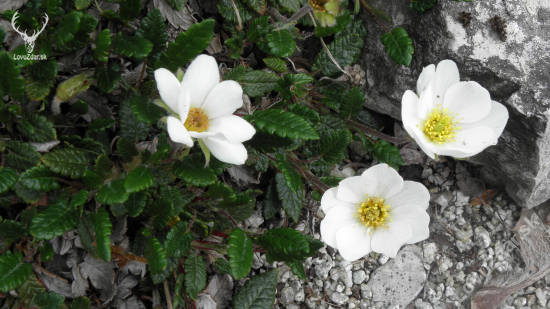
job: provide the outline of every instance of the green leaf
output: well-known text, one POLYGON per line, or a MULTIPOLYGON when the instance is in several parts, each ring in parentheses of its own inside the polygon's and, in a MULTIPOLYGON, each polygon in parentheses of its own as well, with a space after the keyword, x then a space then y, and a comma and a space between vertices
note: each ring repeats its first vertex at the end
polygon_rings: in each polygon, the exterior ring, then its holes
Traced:
POLYGON ((109 218, 109 214, 105 208, 99 208, 95 216, 95 220, 94 224, 95 228, 95 236, 99 255, 106 261, 109 262, 111 258, 111 243, 110 239, 111 231, 112 224, 109 218))
POLYGON ((420 13, 422 13, 427 10, 433 7, 437 0, 411 0, 411 3, 409 4, 409 8, 413 9, 420 13))
MULTIPOLYGON (((169 37, 166 31, 166 26, 164 18, 158 8, 154 8, 148 12, 147 16, 141 20, 141 28, 136 30, 136 36, 141 38, 146 39, 153 43, 153 47, 151 55, 156 55, 161 52, 165 50, 169 37)), ((183 0, 175 0, 178 1, 185 1, 183 0)))
POLYGON ((90 191, 84 190, 80 190, 79 192, 72 197, 69 203, 69 207, 71 208, 75 208, 78 206, 84 205, 86 203, 89 192, 90 191))
POLYGON ((95 223, 95 219, 93 213, 86 211, 84 215, 81 217, 77 227, 77 230, 82 243, 86 250, 89 253, 96 258, 100 258, 99 256, 97 247, 94 245, 95 241, 94 237, 95 229, 94 225, 95 223))
POLYGON ((251 22, 248 29, 247 36, 249 42, 257 41, 263 38, 262 42, 265 43, 265 35, 275 28, 270 22, 270 16, 263 16, 254 19, 251 22))
POLYGON ((272 57, 268 57, 270 58, 264 58, 263 60, 267 67, 268 67, 277 72, 281 73, 285 73, 287 70, 286 64, 284 60, 278 58, 272 57))
POLYGON ((258 70, 246 73, 242 79, 237 81, 243 86, 243 92, 251 97, 263 96, 263 95, 272 91, 280 78, 276 74, 270 73, 263 71, 256 71, 258 70))
POLYGON ((48 121, 46 117, 34 113, 32 114, 25 114, 22 118, 20 123, 18 123, 17 127, 20 133, 25 137, 29 139, 29 141, 41 143, 54 140, 57 138, 56 131, 53 127, 53 122, 48 121))
POLYGON ((98 156, 95 163, 94 169, 98 174, 99 176, 104 178, 110 174, 111 170, 111 164, 109 159, 106 154, 101 154, 103 155, 98 156))
POLYGON ((94 50, 94 52, 93 56, 96 61, 101 62, 107 63, 108 61, 109 51, 111 43, 110 31, 109 29, 105 29, 99 33, 95 41, 96 47, 94 50))
POLYGON ((46 61, 39 61, 27 67, 26 74, 26 82, 25 80, 27 97, 31 100, 43 100, 50 92, 52 86, 53 86, 55 77, 56 77, 58 70, 58 62, 53 58, 51 58, 46 61))
POLYGON ((308 122, 301 117, 289 112, 279 109, 270 109, 263 111, 256 111, 253 115, 245 116, 245 119, 250 122, 254 122, 259 129, 264 129, 270 134, 274 133, 281 137, 287 137, 291 139, 299 138, 303 140, 314 140, 320 138, 308 122))
POLYGON ((319 24, 315 29, 315 33, 316 37, 322 37, 331 35, 335 33, 337 33, 344 29, 347 25, 351 23, 353 19, 353 16, 349 13, 345 14, 342 14, 336 17, 336 22, 334 26, 331 26, 323 27, 319 24))
POLYGON ((167 256, 172 257, 179 258, 183 256, 187 255, 191 247, 191 243, 195 238, 193 234, 188 232, 187 231, 190 223, 183 221, 178 221, 167 234, 164 244, 167 256))
POLYGON ((228 263, 225 259, 221 258, 217 258, 214 264, 215 268, 223 275, 224 274, 230 274, 231 272, 231 270, 228 263))
POLYGON ((146 204, 147 200, 147 193, 145 192, 135 192, 137 193, 133 193, 129 194, 128 200, 123 204, 126 208, 130 217, 135 217, 139 215, 143 210, 146 204))
POLYGON ((271 134, 263 130, 257 130, 256 133, 251 140, 244 143, 259 150, 267 153, 272 152, 276 152, 280 148, 285 148, 293 144, 293 140, 289 138, 283 138, 276 135, 271 134))
POLYGON ((398 170, 400 166, 405 165, 397 147, 393 146, 388 142, 384 140, 379 140, 377 144, 374 147, 372 153, 373 158, 377 159, 380 163, 385 163, 397 170, 398 170))
POLYGON ((139 120, 133 112, 130 106, 129 99, 124 101, 120 105, 119 111, 120 119, 119 124, 121 131, 120 135, 124 138, 131 140, 145 140, 151 128, 150 124, 139 120))
MULTIPOLYGON (((364 45, 364 42, 359 34, 352 33, 338 38, 327 46, 337 63, 342 67, 353 64, 358 60, 364 45)), ((321 70, 321 73, 326 76, 332 76, 341 72, 332 61, 326 51, 323 49, 314 59, 311 71, 316 71, 321 70)))
POLYGON ((15 289, 26 281, 29 276, 33 270, 32 264, 22 263, 23 257, 21 253, 14 254, 7 254, 0 257, 0 272, 3 276, 0 276, 0 292, 7 293, 11 290, 15 289))
POLYGON ((285 158, 282 154, 278 154, 276 158, 280 169, 281 169, 285 179, 287 186, 295 193, 302 189, 302 182, 300 176, 291 166, 288 162, 286 162, 285 158))
POLYGON ((56 180, 56 176, 49 171, 45 166, 38 166, 28 170, 21 174, 19 181, 22 185, 28 189, 30 189, 48 192, 54 190, 56 190, 60 188, 59 184, 56 180))
POLYGON ((272 179, 269 184, 268 188, 267 188, 265 197, 263 203, 263 217, 267 220, 273 217, 278 213, 281 206, 281 202, 278 196, 275 179, 272 179))
POLYGON ((159 195, 167 199, 172 203, 173 207, 173 215, 179 215, 183 211, 184 207, 194 199, 194 195, 187 193, 182 194, 182 191, 176 187, 161 186, 159 190, 159 195))
POLYGON ((134 20, 140 14, 141 10, 141 0, 120 0, 120 6, 119 15, 122 21, 125 21, 123 22, 134 20))
POLYGON ((16 170, 9 168, 0 167, 0 194, 5 192, 17 182, 18 178, 18 176, 16 170))
MULTIPOLYGON (((233 6, 230 0, 219 0, 217 3, 219 12, 225 20, 231 23, 235 24, 239 23, 233 6)), ((248 10, 246 8, 240 0, 233 0, 241 18, 242 22, 245 22, 251 19, 254 15, 248 10)))
POLYGON ((320 118, 318 113, 313 109, 303 105, 299 104, 294 104, 286 106, 288 107, 286 108, 291 112, 306 119, 310 124, 314 125, 320 121, 320 118))
POLYGON ((80 19, 83 13, 76 11, 72 11, 67 14, 61 17, 57 24, 57 27, 53 29, 53 34, 54 42, 59 46, 64 46, 70 42, 75 39, 75 34, 79 31, 80 19))
POLYGON ((134 57, 136 61, 140 62, 145 57, 151 53, 153 47, 153 43, 143 38, 136 36, 128 36, 122 33, 123 32, 118 32, 116 36, 113 37, 113 46, 112 44, 113 52, 117 54, 128 57, 134 57))
POLYGON ((91 304, 89 299, 88 298, 83 296, 79 296, 73 300, 69 306, 69 309, 89 309, 91 308, 91 304))
POLYGON ((98 21, 93 17, 91 15, 75 11, 71 11, 70 13, 63 16, 61 19, 65 18, 68 14, 74 14, 62 22, 60 21, 54 31, 54 41, 56 44, 55 49, 64 53, 67 53, 75 51, 81 48, 87 44, 93 39, 89 35, 96 29, 98 21), (76 24, 76 32, 73 31, 76 24))
POLYGON ((296 43, 294 39, 290 33, 287 29, 281 29, 283 30, 273 31, 266 35, 266 39, 268 46, 270 49, 270 54, 276 57, 287 57, 291 55, 294 51, 296 47, 296 43))
POLYGON ((185 4, 185 0, 167 0, 167 2, 173 10, 178 11, 182 11, 183 9, 185 4))
POLYGON ((248 4, 248 6, 258 13, 262 14, 265 12, 266 6, 266 0, 243 0, 244 3, 248 4))
POLYGON ((161 66, 171 71, 176 71, 178 67, 181 67, 193 59, 208 47, 213 37, 215 21, 211 19, 208 19, 193 25, 185 32, 180 33, 174 42, 169 45, 165 53, 161 54, 160 59, 161 66))
POLYGON ((243 230, 237 227, 233 230, 229 236, 230 237, 228 242, 229 246, 227 253, 229 257, 229 265, 231 268, 231 274, 234 278, 238 280, 243 278, 247 276, 250 271, 252 265, 253 259, 252 241, 244 234, 243 230))
POLYGON ((204 161, 203 157, 198 156, 194 155, 185 157, 182 161, 176 161, 173 168, 173 172, 177 177, 194 186, 201 186, 203 187, 214 183, 216 179, 216 173, 209 167, 204 169, 204 161))
POLYGON ((278 269, 271 269, 262 274, 254 276, 239 289, 233 298, 233 309, 261 309, 270 308, 274 305, 277 288, 278 269))
POLYGON ((166 268, 161 272, 157 273, 155 273, 151 272, 151 278, 154 284, 159 284, 165 281, 170 277, 172 276, 174 271, 178 265, 178 259, 176 258, 166 257, 167 264, 166 268))
POLYGON ((143 95, 135 97, 130 101, 130 105, 133 112, 140 121, 146 122, 152 124, 156 124, 158 120, 162 117, 167 115, 166 110, 155 104, 151 102, 148 96, 143 95))
POLYGON ((35 148, 26 143, 21 143, 15 140, 11 140, 6 143, 6 148, 9 150, 6 156, 8 166, 10 166, 21 171, 26 170, 38 165, 40 163, 41 155, 37 152, 35 148))
POLYGON ((21 225, 21 223, 11 220, 5 220, 0 223, 0 237, 4 238, 10 242, 12 242, 16 241, 22 236, 26 236, 26 232, 25 230, 21 225))
POLYGON ((18 293, 20 298, 25 306, 35 306, 34 300, 39 293, 46 291, 43 285, 37 281, 35 274, 31 273, 26 279, 16 290, 18 293))
POLYGON ((263 235, 257 240, 263 249, 268 251, 266 254, 266 258, 269 263, 275 261, 296 262, 300 262, 316 254, 319 248, 323 247, 323 243, 307 235, 305 236, 298 231, 290 228, 277 228, 265 231, 263 235))
POLYGON ((6 34, 6 30, 2 27, 0 25, 0 42, 4 42, 6 34))
POLYGON ((86 72, 81 74, 73 77, 65 81, 58 86, 56 92, 55 99, 61 102, 65 102, 73 98, 80 93, 87 91, 92 84, 90 80, 87 79, 86 72))
POLYGON ((112 125, 116 123, 116 120, 103 118, 100 118, 95 120, 88 126, 88 130, 95 132, 102 130, 108 129, 108 128, 112 127, 112 125))
POLYGON ((36 203, 41 200, 45 193, 44 192, 31 189, 28 189, 24 187, 18 182, 13 186, 14 191, 16 192, 17 196, 24 200, 27 203, 36 203))
POLYGON ((287 11, 294 13, 295 13, 299 10, 300 6, 300 0, 278 0, 279 5, 282 6, 283 9, 280 11, 284 12, 288 12, 287 11))
POLYGON ((340 115, 343 118, 347 119, 351 118, 356 117, 363 107, 365 100, 364 96, 359 87, 353 87, 350 91, 346 93, 343 103, 340 115))
POLYGON ((44 242, 43 241, 42 246, 39 247, 40 256, 40 260, 45 262, 49 262, 53 261, 53 257, 55 253, 55 250, 54 250, 52 245, 48 242, 44 242))
POLYGON ((51 291, 49 292, 43 292, 37 295, 36 296, 34 302, 35 300, 36 305, 40 307, 42 309, 60 309, 62 306, 64 301, 64 297, 56 292, 51 291))
POLYGON ((328 164, 338 163, 344 159, 344 152, 347 147, 351 141, 351 133, 347 130, 338 130, 330 134, 328 134, 321 140, 319 148, 324 161, 328 164))
POLYGON ((126 191, 130 193, 144 190, 148 188, 154 184, 154 179, 153 174, 150 169, 144 166, 140 166, 133 170, 132 170, 126 179, 124 185, 126 191))
POLYGON ((414 48, 412 45, 412 40, 408 35, 405 29, 400 27, 395 27, 397 28, 392 29, 390 33, 384 33, 380 38, 386 49, 386 52, 395 63, 404 65, 408 66, 412 60, 412 54, 414 54, 414 48))
POLYGON ((173 217, 174 207, 173 203, 171 199, 164 197, 158 198, 160 199, 155 199, 148 212, 148 213, 153 219, 153 226, 157 229, 163 229, 173 217))
POLYGON ((119 156, 125 161, 130 163, 135 155, 136 157, 139 153, 136 148, 136 147, 133 142, 126 138, 120 138, 117 144, 117 148, 119 156))
POLYGON ((285 176, 281 173, 277 173, 276 178, 276 187, 278 194, 279 198, 281 201, 282 206, 285 210, 286 214, 296 222, 298 222, 299 217, 301 213, 302 208, 303 190, 301 182, 299 188, 295 193, 291 190, 289 185, 286 180, 285 176))
POLYGON ((52 171, 68 177, 69 176, 74 179, 77 178, 81 178, 86 170, 90 169, 90 164, 88 163, 91 159, 89 154, 86 150, 77 148, 63 148, 61 149, 57 149, 51 152, 44 154, 41 159, 44 165, 48 167, 52 171))
POLYGON ((303 263, 301 262, 295 261, 297 262, 286 262, 287 265, 291 267, 292 273, 298 277, 300 279, 305 281, 307 280, 305 272, 303 263))
POLYGON ((94 78, 96 79, 98 88, 105 93, 109 93, 115 89, 118 83, 121 78, 120 69, 116 62, 111 62, 107 67, 97 66, 94 73, 94 78))
POLYGON ((16 66, 15 62, 9 54, 3 49, 0 53, 0 66, 3 72, 0 76, 0 97, 3 97, 7 95, 11 95, 14 99, 19 100, 22 98, 24 91, 24 79, 20 75, 20 70, 18 66, 16 66))
POLYGON ((162 246, 157 238, 149 238, 147 241, 147 249, 144 253, 148 263, 149 269, 152 273, 162 273, 167 266, 166 255, 162 247, 162 246))
POLYGON ((125 181, 121 179, 119 180, 114 180, 107 184, 103 185, 97 194, 96 198, 99 203, 110 205, 114 205, 119 203, 123 203, 127 200, 129 196, 125 189, 125 181))
POLYGON ((194 300, 197 298, 198 293, 202 291, 206 286, 206 267, 204 262, 201 256, 191 253, 185 261, 185 286, 187 294, 194 300))
POLYGON ((277 85, 274 90, 282 92, 281 94, 283 99, 287 100, 295 95, 299 97, 303 97, 306 93, 302 85, 313 82, 313 78, 303 73, 297 74, 287 74, 282 78, 278 80, 277 85))
POLYGON ((93 0, 75 0, 75 5, 76 9, 80 11, 88 8, 92 1, 93 0))
POLYGON ((50 205, 42 212, 33 218, 31 223, 30 232, 35 238, 48 240, 54 237, 63 235, 66 231, 74 229, 74 227, 78 221, 78 210, 70 207, 62 200, 54 204, 50 205))

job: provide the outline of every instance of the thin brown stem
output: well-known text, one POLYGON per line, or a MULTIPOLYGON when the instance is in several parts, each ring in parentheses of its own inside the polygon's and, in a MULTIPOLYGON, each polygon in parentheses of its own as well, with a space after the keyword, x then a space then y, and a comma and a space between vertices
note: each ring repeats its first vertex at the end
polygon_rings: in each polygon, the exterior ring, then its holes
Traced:
POLYGON ((358 123, 349 119, 345 120, 345 122, 352 127, 357 130, 370 134, 394 144, 401 144, 407 141, 407 139, 391 137, 391 136, 384 134, 373 129, 358 123))
POLYGON ((242 22, 239 11, 234 1, 235 0, 230 0, 231 3, 235 12, 237 19, 238 23, 238 27, 237 30, 241 31, 243 29, 242 22))
POLYGON ((173 309, 171 298, 171 297, 169 289, 168 282, 166 281, 165 280, 163 284, 164 288, 165 294, 167 302, 168 309, 173 309))
POLYGON ((238 225, 236 221, 226 212, 222 210, 221 212, 232 222, 235 227, 238 227, 238 225))

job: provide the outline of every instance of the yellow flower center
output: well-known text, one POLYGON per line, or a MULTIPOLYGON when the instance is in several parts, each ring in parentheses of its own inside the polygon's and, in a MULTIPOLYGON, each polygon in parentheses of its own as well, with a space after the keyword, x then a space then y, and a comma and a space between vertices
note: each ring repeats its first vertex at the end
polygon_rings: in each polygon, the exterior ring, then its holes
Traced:
POLYGON ((451 112, 449 112, 447 108, 441 108, 438 104, 438 107, 435 107, 429 115, 427 119, 424 124, 422 129, 427 138, 433 142, 438 142, 439 144, 443 144, 447 142, 455 141, 456 133, 457 130, 461 129, 461 127, 458 127, 459 122, 454 120, 458 114, 457 112, 453 117, 451 112))
POLYGON ((188 131, 203 132, 207 130, 209 126, 208 117, 203 109, 195 107, 192 107, 189 111, 187 118, 184 124, 185 127, 188 131))
POLYGON ((357 209, 357 214, 353 215, 360 220, 362 224, 375 230, 380 227, 384 227, 388 228, 387 222, 391 221, 389 213, 391 209, 389 205, 385 205, 384 202, 386 200, 376 197, 371 198, 367 198, 365 202, 360 203, 357 209))

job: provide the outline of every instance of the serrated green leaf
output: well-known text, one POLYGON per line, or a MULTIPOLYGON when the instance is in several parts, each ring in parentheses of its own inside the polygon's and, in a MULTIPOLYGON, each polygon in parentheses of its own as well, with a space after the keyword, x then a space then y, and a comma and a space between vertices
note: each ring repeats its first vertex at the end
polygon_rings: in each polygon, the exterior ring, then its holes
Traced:
POLYGON ((411 0, 411 3, 409 4, 409 8, 413 9, 416 11, 420 13, 422 13, 429 9, 433 7, 437 0, 411 0))
POLYGON ((178 11, 182 11, 183 9, 185 4, 185 0, 167 0, 167 2, 173 10, 178 11))
POLYGON ((267 67, 268 67, 277 72, 281 73, 285 73, 287 70, 286 64, 284 60, 278 58, 272 57, 268 57, 270 58, 264 58, 263 60, 267 67))
POLYGON ((286 74, 283 78, 279 79, 276 86, 274 90, 276 91, 280 91, 283 99, 287 100, 294 96, 303 97, 306 93, 302 85, 313 82, 313 78, 303 73, 297 74, 286 74))
POLYGON ((126 138, 120 138, 117 144, 117 148, 119 156, 125 161, 127 162, 131 162, 134 156, 138 155, 139 153, 136 148, 133 142, 126 138))
POLYGON ((293 221, 298 222, 299 217, 302 209, 303 189, 300 181, 300 188, 295 192, 292 191, 289 186, 284 175, 281 173, 277 173, 276 178, 276 187, 279 199, 281 200, 281 204, 286 213, 293 221))
POLYGON ((148 12, 147 16, 141 20, 141 28, 136 30, 136 36, 146 39, 153 43, 153 49, 150 55, 156 55, 161 52, 165 50, 166 46, 166 42, 168 41, 169 37, 166 31, 166 26, 165 21, 159 9, 155 8, 148 12))
POLYGON ((54 250, 52 245, 48 242, 43 242, 41 246, 39 248, 40 256, 40 260, 45 262, 49 262, 53 261, 53 257, 55 253, 55 250, 54 250))
POLYGON ((89 299, 88 298, 83 296, 79 296, 73 300, 69 306, 69 309, 89 309, 91 308, 91 304, 89 299))
POLYGON ((11 140, 6 143, 6 147, 8 150, 6 157, 8 165, 18 170, 23 171, 38 165, 40 162, 41 154, 37 152, 35 148, 26 143, 21 143, 15 140, 11 140))
POLYGON ((43 100, 50 92, 52 86, 53 86, 58 70, 58 64, 55 58, 51 58, 45 61, 39 61, 27 67, 26 74, 26 78, 25 82, 26 88, 27 98, 31 100, 43 100))
POLYGON ((131 193, 140 191, 144 190, 148 188, 154 184, 154 178, 152 173, 150 169, 144 166, 140 166, 135 169, 131 171, 125 181, 124 186, 127 192, 131 193))
POLYGON ((294 51, 296 47, 296 43, 294 39, 290 33, 287 29, 281 29, 283 30, 273 31, 266 35, 267 44, 270 49, 270 54, 276 57, 287 57, 291 55, 294 51))
POLYGON ((389 56, 395 63, 408 66, 412 60, 412 54, 414 54, 414 48, 412 45, 412 40, 408 35, 405 29, 400 27, 396 27, 388 33, 384 33, 380 38, 386 49, 386 52, 389 56))
MULTIPOLYGON (((225 20, 234 24, 238 24, 238 20, 233 6, 231 0, 219 0, 217 3, 219 12, 225 20)), ((240 0, 233 0, 238 11, 242 22, 245 22, 251 19, 253 15, 243 4, 240 0)))
POLYGON ((53 34, 54 42, 59 46, 64 46, 74 39, 75 35, 78 31, 80 23, 80 19, 82 15, 82 12, 72 11, 67 14, 61 17, 57 24, 57 27, 53 29, 53 34))
POLYGON ((124 56, 129 57, 134 57, 136 61, 141 62, 143 58, 150 54, 153 47, 153 43, 143 38, 136 36, 128 36, 122 33, 123 32, 118 32, 116 36, 114 36, 112 40, 113 42, 112 48, 114 53, 124 56))
POLYGON ((21 223, 11 220, 5 220, 0 223, 0 237, 5 238, 7 241, 12 242, 16 241, 22 236, 26 236, 26 232, 25 230, 21 225, 21 223))
POLYGON ((221 258, 217 258, 214 264, 215 268, 223 275, 224 274, 230 274, 231 270, 228 263, 225 259, 221 258))
POLYGON ((313 109, 303 105, 299 104, 293 104, 287 106, 288 110, 293 113, 306 119, 310 124, 314 125, 320 121, 320 118, 318 113, 313 109))
POLYGON ((275 179, 272 179, 269 184, 268 188, 267 188, 265 197, 263 203, 263 215, 266 220, 270 219, 275 216, 276 213, 278 213, 281 207, 281 202, 278 196, 275 179))
POLYGON ((23 305, 27 306, 27 307, 36 305, 34 302, 35 297, 40 293, 46 291, 43 285, 37 281, 35 274, 31 273, 26 279, 24 283, 19 286, 16 290, 19 295, 19 297, 22 301, 23 305))
POLYGON ((380 163, 385 163, 397 170, 398 170, 400 166, 404 165, 404 163, 398 148, 392 145, 388 142, 384 140, 379 140, 377 144, 375 144, 372 153, 373 158, 377 159, 380 163))
POLYGON ((173 169, 173 172, 177 177, 194 186, 201 186, 203 187, 214 183, 216 179, 216 175, 212 169, 208 167, 204 169, 204 162, 202 157, 196 156, 189 156, 180 161, 175 162, 173 169))
POLYGON ((124 100, 120 105, 119 111, 120 119, 119 124, 121 131, 120 135, 124 138, 131 140, 145 140, 151 128, 150 124, 139 120, 133 112, 130 106, 130 97, 128 100, 124 100))
POLYGON ((155 273, 151 272, 151 278, 154 284, 158 284, 162 283, 172 276, 174 271, 178 265, 179 261, 177 258, 166 257, 167 264, 166 268, 163 271, 159 273, 155 273))
POLYGON ((112 224, 109 218, 109 214, 105 208, 99 208, 95 216, 95 237, 99 255, 106 261, 109 262, 111 258, 111 243, 110 239, 111 231, 112 224))
POLYGON ((56 180, 57 176, 53 174, 44 166, 37 166, 22 173, 19 179, 19 181, 22 185, 28 189, 30 189, 48 192, 54 190, 56 190, 60 188, 59 184, 56 180))
POLYGON ((49 292, 43 292, 37 295, 36 296, 34 302, 42 309, 60 309, 63 304, 64 300, 64 297, 56 292, 51 291, 49 292))
POLYGON ((23 257, 21 253, 17 253, 15 254, 9 254, 0 256, 0 272, 2 275, 0 278, 0 291, 3 293, 7 293, 11 290, 15 289, 26 281, 29 276, 32 272, 33 268, 31 264, 22 263, 23 257))
POLYGON ((46 117, 34 113, 32 114, 26 114, 21 118, 21 122, 17 126, 20 133, 30 141, 33 142, 41 143, 54 140, 57 138, 56 131, 53 127, 53 122, 48 121, 46 117))
POLYGON ((110 161, 107 155, 103 154, 99 156, 98 156, 95 163, 94 168, 94 169, 98 174, 99 175, 104 178, 111 172, 110 161))
POLYGON ((92 40, 90 34, 96 27, 98 22, 95 18, 88 14, 76 11, 71 11, 70 13, 63 16, 58 23, 57 27, 53 29, 54 41, 56 44, 55 49, 62 52, 67 53, 74 51, 81 48, 92 40))
POLYGON ((139 96, 133 98, 130 102, 131 107, 133 112, 139 120, 152 124, 156 124, 158 120, 162 117, 167 115, 166 110, 155 104, 151 102, 148 96, 143 95, 139 96))
POLYGON ((174 208, 172 200, 165 197, 160 198, 155 200, 154 201, 149 210, 149 214, 153 219, 153 226, 157 229, 163 229, 173 217, 174 208))
POLYGON ((213 37, 215 21, 211 19, 206 19, 200 23, 194 24, 185 32, 180 33, 174 42, 169 45, 165 53, 161 54, 160 59, 161 67, 164 67, 170 71, 176 71, 178 67, 181 67, 193 59, 208 47, 213 37))
POLYGON ((342 105, 340 116, 343 118, 347 119, 358 116, 359 111, 361 111, 364 105, 365 99, 363 94, 359 87, 354 87, 348 92, 347 92, 342 105))
POLYGON ((109 51, 111 43, 110 31, 109 29, 105 29, 99 33, 95 41, 96 47, 94 50, 94 52, 93 56, 96 61, 103 62, 105 63, 108 62, 109 51))
POLYGON ((303 263, 301 262, 286 262, 287 265, 291 267, 291 269, 292 273, 298 277, 300 279, 305 281, 307 280, 305 272, 303 263))
POLYGON ((55 99, 61 102, 65 102, 73 98, 80 93, 86 91, 92 85, 91 81, 87 79, 86 72, 81 74, 73 77, 67 80, 62 83, 57 87, 55 99))
POLYGON ((266 130, 270 134, 274 133, 281 137, 287 137, 291 139, 299 138, 303 140, 314 140, 320 138, 310 124, 301 117, 294 114, 293 113, 278 109, 270 109, 263 111, 256 111, 253 115, 245 116, 245 119, 250 122, 254 122, 256 126, 260 129, 266 130))
POLYGON ((72 230, 78 221, 78 211, 74 208, 69 207, 65 202, 61 200, 54 204, 50 205, 42 212, 33 218, 30 229, 30 233, 36 238, 49 240, 56 236, 60 236, 68 230, 72 230))
POLYGON ((0 167, 0 194, 5 192, 9 190, 17 181, 18 180, 18 176, 16 170, 9 168, 0 167))
POLYGON ((319 149, 325 163, 330 164, 339 162, 344 159, 344 151, 348 146, 351 141, 351 133, 347 130, 339 130, 332 133, 333 134, 328 134, 321 139, 319 149))
POLYGON ((353 17, 350 12, 346 14, 342 14, 336 17, 336 21, 335 25, 331 26, 323 27, 319 24, 315 29, 315 33, 316 37, 322 37, 331 35, 335 33, 337 33, 344 29, 347 25, 351 23, 353 19, 353 17))
POLYGON ((231 273, 234 278, 238 280, 243 278, 247 276, 250 271, 252 265, 253 259, 252 241, 244 234, 243 230, 237 227, 230 233, 228 243, 229 247, 227 252, 229 257, 229 265, 231 268, 231 273))
POLYGON ((114 180, 107 184, 103 185, 96 195, 96 198, 99 203, 110 205, 114 205, 119 203, 123 203, 127 200, 129 196, 125 189, 124 185, 125 181, 121 179, 119 180, 114 180))
POLYGON ((299 231, 289 228, 276 228, 274 229, 268 230, 257 240, 263 249, 268 251, 266 254, 267 261, 271 263, 275 261, 296 262, 300 262, 316 254, 318 249, 323 246, 323 243, 309 236, 302 235, 299 231))
POLYGON ((182 194, 182 191, 176 187, 172 187, 162 186, 159 190, 159 194, 163 197, 167 199, 172 203, 173 207, 173 216, 179 215, 183 211, 184 207, 194 199, 194 195, 188 193, 182 194))
POLYGON ((94 78, 96 79, 98 88, 105 93, 109 93, 115 89, 117 85, 121 78, 120 69, 117 63, 111 61, 107 67, 97 66, 94 73, 94 78))
POLYGON ((79 192, 72 197, 69 203, 69 207, 74 208, 75 208, 78 206, 84 205, 86 202, 88 197, 89 191, 85 190, 80 190, 79 192))
POLYGON ((245 142, 246 144, 259 150, 267 153, 272 152, 276 152, 280 148, 285 148, 293 144, 294 141, 291 139, 286 137, 284 138, 277 135, 271 134, 263 130, 257 130, 256 133, 251 140, 245 142))
POLYGON ((277 287, 278 269, 271 269, 262 274, 254 276, 239 289, 233 298, 233 309, 260 309, 271 308, 275 302, 275 298, 277 287))
POLYGON ((6 31, 1 25, 0 27, 0 43, 3 43, 6 35, 6 31))
POLYGON ((120 4, 119 15, 122 21, 125 21, 123 22, 134 20, 140 14, 141 10, 141 0, 120 0, 120 4))
POLYGON ((41 159, 44 165, 48 167, 52 171, 68 177, 69 176, 74 179, 77 178, 81 178, 86 170, 90 169, 90 164, 88 163, 91 159, 89 154, 86 150, 77 148, 64 148, 60 149, 56 149, 43 155, 41 159))
POLYGON ((284 12, 290 12, 295 13, 299 10, 300 6, 300 0, 278 0, 279 5, 282 7, 281 11, 284 12))
POLYGON ((93 0, 75 0, 75 5, 76 9, 80 11, 88 8, 92 1, 93 0))
POLYGON ((146 204, 147 198, 147 193, 145 192, 135 192, 137 193, 132 193, 130 194, 128 199, 124 204, 127 210, 130 217, 135 217, 139 215, 143 210, 146 204))
POLYGON ((295 193, 302 189, 302 182, 300 176, 291 166, 285 159, 282 154, 278 154, 276 158, 280 169, 281 169, 285 179, 287 186, 295 193))
POLYGON ((19 197, 25 201, 27 203, 36 203, 42 199, 45 194, 44 192, 31 189, 28 189, 23 186, 18 182, 14 184, 13 188, 17 195, 19 197))
MULTIPOLYGON (((331 43, 327 47, 341 67, 355 63, 359 59, 364 43, 359 34, 352 33, 336 39, 331 43)), ((321 73, 326 76, 332 76, 341 72, 332 61, 326 51, 323 49, 315 58, 311 70, 316 71, 321 70, 321 73)))
POLYGON ((242 79, 238 81, 243 87, 243 92, 251 97, 263 96, 263 95, 272 91, 280 78, 276 74, 270 73, 263 71, 253 71, 245 74, 242 79))
POLYGON ((261 14, 262 14, 265 12, 266 6, 266 0, 243 0, 244 4, 245 3, 251 8, 255 11, 261 14))
POLYGON ((100 130, 104 130, 109 128, 113 126, 112 125, 116 123, 116 120, 110 119, 100 118, 95 120, 88 126, 88 130, 94 131, 95 132, 100 130))
POLYGON ((188 230, 189 224, 188 222, 178 221, 167 234, 164 244, 167 256, 172 257, 179 258, 183 256, 187 255, 191 247, 191 243, 195 238, 193 234, 186 231, 188 230))
POLYGON ((92 213, 87 210, 84 215, 81 217, 77 227, 77 230, 82 243, 88 253, 89 253, 96 258, 100 258, 99 256, 97 247, 94 245, 95 239, 94 240, 95 221, 94 217, 92 213))
POLYGON ((145 252, 145 256, 147 260, 149 269, 152 273, 162 273, 167 266, 166 255, 162 247, 162 246, 157 238, 149 238, 147 241, 147 249, 145 252))
POLYGON ((11 95, 15 99, 19 100, 22 98, 24 91, 24 79, 20 75, 20 70, 11 57, 4 49, 0 53, 0 67, 2 67, 3 72, 0 76, 0 97, 3 97, 7 95, 11 95))
POLYGON ((197 298, 198 293, 202 291, 206 286, 206 266, 201 256, 191 253, 185 261, 185 286, 187 294, 194 300, 197 298))

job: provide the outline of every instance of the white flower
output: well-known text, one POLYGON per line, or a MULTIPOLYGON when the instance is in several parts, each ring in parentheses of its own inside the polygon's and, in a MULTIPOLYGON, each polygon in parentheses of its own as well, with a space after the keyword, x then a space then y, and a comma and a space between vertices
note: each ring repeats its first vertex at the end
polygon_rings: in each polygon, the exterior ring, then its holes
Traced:
POLYGON ((155 71, 155 77, 160 95, 165 104, 170 108, 175 115, 167 118, 167 127, 170 137, 174 142, 181 143, 189 147, 193 146, 193 138, 199 139, 217 159, 224 162, 238 165, 244 163, 247 158, 247 152, 242 142, 249 140, 255 133, 254 127, 241 118, 232 114, 243 105, 242 94, 242 88, 236 81, 227 81, 219 82, 220 77, 216 61, 213 57, 205 55, 199 55, 191 64, 187 70, 181 83, 170 71, 162 68, 155 71))
POLYGON ((450 60, 443 60, 436 66, 432 64, 424 68, 417 82, 417 94, 407 89, 402 99, 402 118, 405 129, 427 155, 434 159, 436 155, 444 155, 459 158, 466 158, 476 155, 488 147, 496 144, 508 120, 508 110, 501 104, 491 100, 489 92, 476 82, 461 82, 456 64, 450 60))
POLYGON ((326 215, 321 224, 321 234, 323 241, 332 247, 338 249, 342 257, 349 261, 357 260, 372 251, 385 254, 393 259, 402 245, 415 243, 426 239, 429 235, 428 227, 430 218, 426 211, 430 197, 428 190, 421 183, 410 181, 403 181, 402 177, 392 168, 385 164, 379 164, 368 169, 360 176, 350 177, 341 181, 338 187, 327 190, 322 197, 321 206, 326 215))

